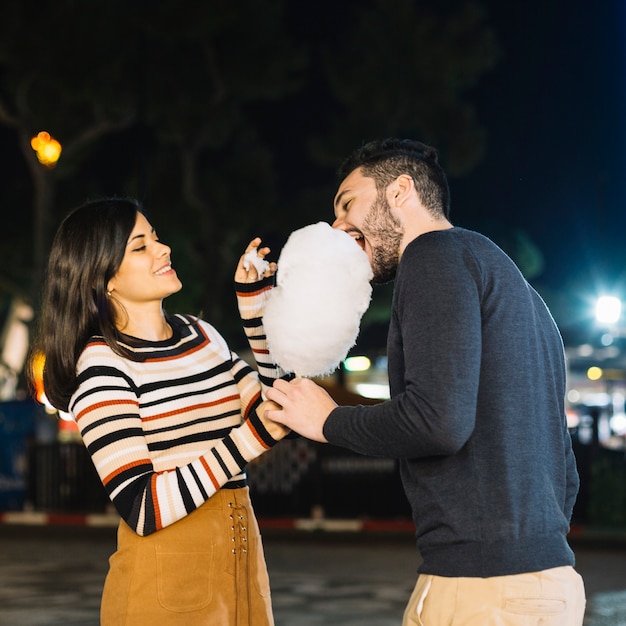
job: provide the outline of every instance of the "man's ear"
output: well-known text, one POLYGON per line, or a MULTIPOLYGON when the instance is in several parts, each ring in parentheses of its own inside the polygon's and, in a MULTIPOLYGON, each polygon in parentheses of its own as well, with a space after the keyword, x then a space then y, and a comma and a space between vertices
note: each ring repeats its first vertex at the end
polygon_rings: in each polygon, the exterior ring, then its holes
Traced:
POLYGON ((409 175, 403 174, 395 179, 387 188, 387 200, 392 208, 398 208, 404 205, 415 189, 413 179, 409 175))

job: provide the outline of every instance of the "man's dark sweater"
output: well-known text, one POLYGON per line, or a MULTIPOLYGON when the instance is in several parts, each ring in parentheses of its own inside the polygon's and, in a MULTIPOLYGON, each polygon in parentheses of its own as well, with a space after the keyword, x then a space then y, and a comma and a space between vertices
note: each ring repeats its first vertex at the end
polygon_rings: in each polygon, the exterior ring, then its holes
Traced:
POLYGON ((507 255, 483 235, 456 227, 421 235, 405 248, 396 277, 388 339, 388 359, 391 400, 375 406, 335 408, 323 429, 328 442, 368 455, 399 458, 405 492, 412 507, 423 573, 459 577, 486 577, 521 573, 574 564, 574 557, 566 538, 579 483, 564 411, 565 368, 562 338, 545 304, 507 255))

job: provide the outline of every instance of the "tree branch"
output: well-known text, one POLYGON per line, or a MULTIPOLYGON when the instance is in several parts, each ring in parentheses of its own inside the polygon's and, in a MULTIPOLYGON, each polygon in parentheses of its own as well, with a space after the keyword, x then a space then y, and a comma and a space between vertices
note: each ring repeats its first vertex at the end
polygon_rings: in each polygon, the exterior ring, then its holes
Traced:
POLYGON ((129 110, 119 120, 103 119, 96 122, 91 126, 85 129, 74 138, 64 143, 63 150, 65 159, 70 159, 87 145, 94 142, 103 136, 112 132, 126 128, 135 120, 135 110, 129 110))
POLYGON ((20 124, 18 118, 11 115, 9 113, 4 102, 0 99, 0 123, 8 127, 13 128, 19 128, 20 124))

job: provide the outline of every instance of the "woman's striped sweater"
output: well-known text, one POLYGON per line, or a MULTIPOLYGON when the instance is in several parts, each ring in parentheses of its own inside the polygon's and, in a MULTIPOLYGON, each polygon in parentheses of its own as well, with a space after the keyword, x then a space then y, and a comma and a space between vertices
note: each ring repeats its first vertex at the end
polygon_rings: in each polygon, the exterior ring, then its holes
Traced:
POLYGON ((262 399, 262 383, 269 384, 282 373, 269 358, 260 318, 272 281, 237 285, 238 299, 246 333, 255 354, 260 361, 259 374, 230 350, 221 335, 209 324, 192 316, 176 315, 167 318, 173 329, 172 339, 154 343, 125 336, 123 345, 137 356, 137 360, 126 359, 114 353, 101 337, 92 337, 79 358, 77 388, 70 401, 70 409, 102 482, 121 517, 140 535, 148 535, 175 522, 194 510, 221 488, 245 485, 245 465, 276 443, 263 426, 255 411, 262 399))

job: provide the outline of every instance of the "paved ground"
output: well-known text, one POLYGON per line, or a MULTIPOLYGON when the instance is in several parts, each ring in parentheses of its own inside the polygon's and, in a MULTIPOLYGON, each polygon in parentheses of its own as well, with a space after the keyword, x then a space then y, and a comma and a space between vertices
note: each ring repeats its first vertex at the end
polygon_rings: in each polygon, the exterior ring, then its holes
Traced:
MULTIPOLYGON (((277 531, 264 532, 266 555, 272 584, 276 626, 398 626, 414 580, 417 558, 410 535, 332 534, 313 535, 304 533, 286 535, 277 531)), ((54 527, 27 527, 0 525, 0 626, 97 626, 99 599, 109 556, 114 547, 114 529, 64 526, 54 527)), ((626 547, 622 545, 576 542, 577 568, 585 580, 588 597, 587 626, 626 626, 626 547)))

